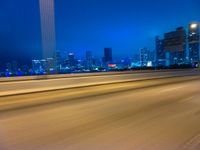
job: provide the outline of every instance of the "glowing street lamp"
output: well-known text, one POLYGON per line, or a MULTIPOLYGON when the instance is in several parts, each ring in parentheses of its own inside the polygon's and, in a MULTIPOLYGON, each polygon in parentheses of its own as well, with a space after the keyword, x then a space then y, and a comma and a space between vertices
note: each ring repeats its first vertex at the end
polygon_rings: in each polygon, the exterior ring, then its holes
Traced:
POLYGON ((197 28, 198 24, 196 23, 194 23, 190 25, 190 28, 194 29, 197 28))

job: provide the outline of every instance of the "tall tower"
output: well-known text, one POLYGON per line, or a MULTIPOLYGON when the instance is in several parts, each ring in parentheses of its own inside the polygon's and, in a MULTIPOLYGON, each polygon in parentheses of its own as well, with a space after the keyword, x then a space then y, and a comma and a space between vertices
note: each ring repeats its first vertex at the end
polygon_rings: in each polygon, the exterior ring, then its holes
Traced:
POLYGON ((189 33, 188 37, 189 49, 189 54, 191 63, 198 63, 200 59, 200 35, 199 24, 197 23, 191 23, 193 24, 189 24, 189 33))
POLYGON ((107 63, 111 63, 113 59, 112 58, 112 48, 105 48, 104 51, 104 61, 107 63))
POLYGON ((92 52, 90 51, 86 51, 86 57, 85 68, 88 69, 92 69, 93 63, 92 52))
POLYGON ((165 57, 164 44, 164 40, 159 38, 159 36, 156 36, 155 42, 156 44, 155 48, 156 46, 156 65, 159 66, 165 66, 165 57))
POLYGON ((185 27, 180 27, 173 31, 169 32, 164 34, 164 51, 165 51, 167 56, 166 57, 166 62, 167 60, 170 64, 168 65, 174 65, 178 64, 180 65, 185 63, 186 57, 186 39, 186 32, 184 28, 185 27))
POLYGON ((55 53, 56 46, 55 33, 55 22, 54 5, 54 0, 39 0, 40 8, 40 13, 41 27, 42 39, 43 57, 45 59, 49 58, 53 58, 55 53))

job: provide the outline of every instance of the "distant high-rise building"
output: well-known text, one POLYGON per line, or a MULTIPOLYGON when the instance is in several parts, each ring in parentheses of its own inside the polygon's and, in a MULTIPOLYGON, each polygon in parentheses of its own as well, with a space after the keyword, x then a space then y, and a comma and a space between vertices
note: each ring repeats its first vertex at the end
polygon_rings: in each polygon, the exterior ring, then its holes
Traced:
POLYGON ((40 60, 32 60, 32 68, 34 73, 37 74, 41 74, 46 72, 45 68, 46 69, 47 68, 46 65, 47 61, 44 59, 40 60))
POLYGON ((68 68, 73 69, 77 67, 78 62, 75 58, 75 57, 74 53, 70 53, 69 52, 68 57, 65 63, 66 63, 67 67, 70 67, 68 68))
POLYGON ((140 50, 140 63, 141 67, 152 67, 154 62, 154 52, 149 50, 150 49, 144 48, 140 50))
POLYGON ((39 74, 40 73, 42 69, 41 62, 40 60, 32 60, 32 68, 34 73, 39 74))
POLYGON ((98 58, 99 57, 94 57, 93 60, 93 64, 95 68, 99 68, 103 67, 102 59, 98 58))
POLYGON ((41 61, 40 59, 41 66, 41 70, 42 72, 46 72, 47 66, 47 60, 46 59, 42 59, 41 61))
POLYGON ((134 53, 132 62, 136 63, 139 62, 140 62, 140 55, 139 54, 135 54, 134 53))
POLYGON ((142 67, 145 66, 147 66, 148 60, 148 51, 150 51, 146 48, 144 48, 140 50, 140 62, 142 63, 140 63, 142 67))
POLYGON ((86 57, 85 64, 85 68, 91 70, 93 66, 93 62, 92 53, 91 51, 86 51, 86 57))
POLYGON ((59 70, 61 67, 62 63, 62 59, 60 51, 57 51, 55 54, 54 58, 56 66, 56 70, 57 68, 59 70))
POLYGON ((46 64, 47 72, 50 72, 55 71, 55 60, 52 58, 47 58, 46 60, 46 64))
POLYGON ((54 66, 54 62, 53 58, 46 58, 48 59, 36 60, 32 60, 32 67, 33 71, 37 74, 46 73, 52 73, 50 72, 55 71, 54 68, 55 70, 54 66))
POLYGON ((180 27, 176 29, 176 31, 169 32, 164 34, 164 50, 166 54, 166 60, 168 63, 167 65, 183 64, 185 63, 186 55, 186 32, 184 28, 182 27, 180 27))
POLYGON ((164 44, 164 40, 159 38, 159 36, 157 36, 155 40, 156 42, 156 65, 159 66, 165 66, 165 55, 164 44))
POLYGON ((30 67, 27 65, 22 65, 21 67, 21 71, 22 71, 24 75, 28 75, 30 72, 30 67))
POLYGON ((86 60, 91 60, 92 58, 92 52, 90 51, 86 51, 86 60))
POLYGON ((12 64, 10 63, 6 63, 6 71, 12 72, 12 64))
POLYGON ((14 75, 19 69, 20 71, 20 67, 18 63, 19 62, 13 61, 11 63, 7 63, 6 66, 6 71, 12 72, 14 75))
POLYGON ((105 48, 104 51, 104 61, 105 63, 109 63, 113 61, 112 54, 112 48, 105 48))
POLYGON ((131 66, 132 68, 136 68, 141 66, 140 63, 140 54, 138 53, 139 54, 134 54, 132 59, 131 66))
POLYGON ((72 66, 70 67, 74 66, 75 58, 75 57, 74 53, 69 53, 68 56, 69 66, 72 66))
POLYGON ((20 68, 18 62, 14 61, 12 63, 12 70, 13 72, 17 72, 20 68))
POLYGON ((189 28, 188 41, 189 54, 189 58, 191 63, 196 63, 200 61, 200 37, 199 24, 197 23, 191 23, 193 24, 189 24, 189 28))

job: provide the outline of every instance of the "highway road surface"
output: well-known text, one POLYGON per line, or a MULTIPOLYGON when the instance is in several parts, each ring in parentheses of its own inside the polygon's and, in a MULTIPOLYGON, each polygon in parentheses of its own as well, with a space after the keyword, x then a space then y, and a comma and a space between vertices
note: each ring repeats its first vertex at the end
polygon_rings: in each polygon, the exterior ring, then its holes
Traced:
POLYGON ((126 72, 96 73, 88 75, 87 74, 71 75, 67 75, 64 77, 65 75, 59 75, 45 76, 39 77, 41 76, 31 77, 34 78, 38 78, 38 80, 36 79, 31 79, 33 80, 27 79, 28 80, 19 81, 19 78, 28 78, 26 77, 22 77, 10 78, 12 79, 10 82, 9 78, 0 78, 0 96, 10 95, 17 94, 22 94, 36 92, 46 91, 53 90, 70 88, 75 87, 81 87, 87 86, 104 84, 129 81, 134 81, 148 79, 161 78, 177 76, 199 75, 200 75, 200 71, 190 70, 173 70, 171 71, 157 71, 135 72, 126 72))
POLYGON ((188 76, 184 77, 178 77, 119 83, 113 83, 105 85, 100 85, 59 90, 10 96, 0 97, 0 150, 200 150, 200 76, 188 76))

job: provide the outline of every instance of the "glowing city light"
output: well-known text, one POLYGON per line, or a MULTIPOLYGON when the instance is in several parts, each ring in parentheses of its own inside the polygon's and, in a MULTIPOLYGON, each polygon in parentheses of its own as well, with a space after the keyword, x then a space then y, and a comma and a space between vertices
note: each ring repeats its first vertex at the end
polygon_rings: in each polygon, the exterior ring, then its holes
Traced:
POLYGON ((195 23, 191 24, 190 28, 191 27, 193 29, 197 28, 198 24, 195 23))

